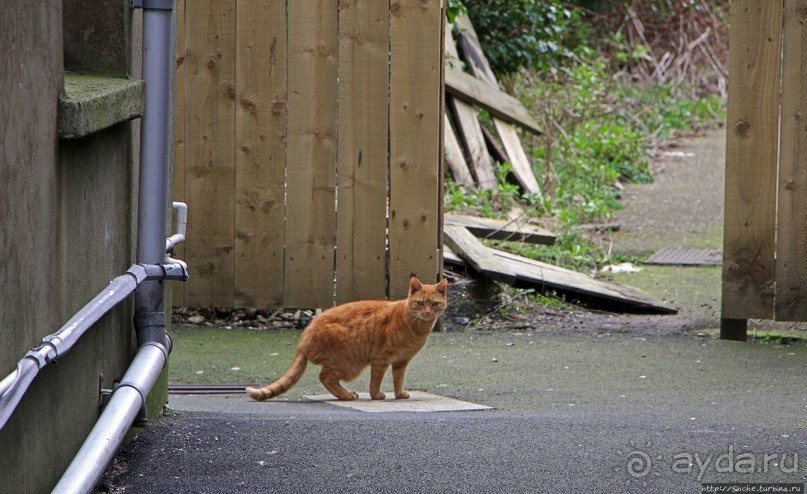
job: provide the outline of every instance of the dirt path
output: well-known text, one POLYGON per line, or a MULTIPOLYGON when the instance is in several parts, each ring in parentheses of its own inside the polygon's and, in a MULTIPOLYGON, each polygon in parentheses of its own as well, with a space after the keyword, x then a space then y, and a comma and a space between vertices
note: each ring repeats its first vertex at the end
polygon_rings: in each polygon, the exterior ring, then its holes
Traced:
MULTIPOLYGON (((664 246, 722 249, 723 193, 725 150, 725 131, 716 129, 705 135, 681 140, 676 145, 661 152, 651 165, 654 175, 654 183, 627 186, 622 199, 625 208, 616 215, 613 222, 620 225, 620 230, 603 239, 614 256, 635 256, 639 261, 664 246)), ((551 331, 575 333, 584 332, 618 332, 644 334, 672 334, 718 328, 719 322, 721 269, 717 267, 676 267, 640 265, 640 272, 602 275, 624 285, 632 286, 670 303, 679 309, 678 315, 654 316, 616 313, 584 309, 574 306, 555 307, 539 304, 508 304, 506 298, 495 313, 482 319, 480 326, 491 329, 512 330, 524 325, 536 325, 551 331)), ((480 321, 473 298, 484 299, 496 287, 476 280, 461 280, 461 298, 451 300, 449 307, 452 313, 447 324, 450 330, 461 329, 451 322, 454 317, 480 321)))
POLYGON ((651 167, 654 173, 654 181, 650 184, 628 186, 623 196, 624 210, 620 211, 615 220, 621 227, 620 232, 614 236, 614 248, 616 253, 642 255, 649 254, 664 246, 676 246, 722 248, 725 152, 725 130, 710 131, 705 136, 690 138, 680 141, 676 146, 662 151, 651 167))
MULTIPOLYGON (((723 205, 725 154, 725 130, 710 131, 704 136, 682 139, 677 146, 662 151, 651 167, 654 172, 654 181, 650 184, 628 186, 623 197, 625 208, 617 214, 615 221, 621 228, 613 237, 613 253, 646 257, 665 246, 722 249, 723 205)), ((718 327, 720 314, 721 269, 717 267, 683 267, 642 265, 640 272, 614 275, 614 281, 636 287, 671 303, 680 309, 678 316, 653 318, 635 322, 641 325, 648 324, 647 330, 670 331, 698 330, 718 327)))

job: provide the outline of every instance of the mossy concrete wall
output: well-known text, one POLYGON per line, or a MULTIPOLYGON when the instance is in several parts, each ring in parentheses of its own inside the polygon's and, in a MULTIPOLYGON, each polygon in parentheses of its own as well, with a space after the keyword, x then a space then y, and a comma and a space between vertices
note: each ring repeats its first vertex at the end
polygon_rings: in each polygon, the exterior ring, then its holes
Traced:
MULTIPOLYGON (((0 311, 0 379, 12 371, 18 361, 45 336, 55 331, 86 303, 133 263, 136 243, 136 218, 138 121, 117 123, 79 139, 59 139, 56 119, 65 70, 85 68, 85 59, 70 63, 67 52, 82 54, 82 43, 106 44, 105 48, 86 46, 101 59, 96 68, 102 75, 137 77, 134 67, 139 65, 139 14, 130 12, 127 0, 94 2, 92 8, 81 2, 62 0, 4 0, 2 10, 4 28, 0 30, 0 203, 0 286, 4 287, 0 311), (106 29, 104 37, 92 30, 92 22, 107 23, 124 29, 106 29), (86 16, 78 31, 69 23, 86 16), (82 37, 81 32, 93 32, 92 36, 82 37)), ((42 371, 0 434, 0 493, 49 493, 83 442, 99 415, 99 380, 107 387, 122 377, 137 347, 132 326, 133 304, 130 299, 104 317, 68 354, 42 371)))

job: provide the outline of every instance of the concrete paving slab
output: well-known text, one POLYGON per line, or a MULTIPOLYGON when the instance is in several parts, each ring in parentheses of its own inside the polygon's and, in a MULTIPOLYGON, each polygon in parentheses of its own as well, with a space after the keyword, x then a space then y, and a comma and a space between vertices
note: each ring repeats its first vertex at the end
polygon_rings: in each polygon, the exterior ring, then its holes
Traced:
POLYGON ((410 391, 410 398, 406 400, 396 400, 392 393, 387 393, 386 400, 374 400, 370 399, 369 393, 359 393, 359 399, 352 401, 339 401, 331 394, 321 395, 304 395, 305 399, 365 412, 377 413, 406 412, 437 412, 460 411, 489 410, 493 407, 445 397, 421 391, 410 391))
POLYGON ((323 404, 319 404, 306 400, 283 398, 278 398, 261 402, 252 400, 244 393, 242 394, 216 395, 182 394, 170 394, 167 408, 172 411, 194 413, 198 412, 220 414, 239 414, 258 415, 270 417, 296 415, 296 416, 325 414, 330 408, 323 404))

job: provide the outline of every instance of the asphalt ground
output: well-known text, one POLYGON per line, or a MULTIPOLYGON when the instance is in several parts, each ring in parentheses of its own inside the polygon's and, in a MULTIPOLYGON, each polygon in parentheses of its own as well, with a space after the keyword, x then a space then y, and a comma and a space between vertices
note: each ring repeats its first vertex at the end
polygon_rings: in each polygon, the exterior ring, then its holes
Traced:
MULTIPOLYGON (((719 268, 653 268, 640 275, 618 275, 618 281, 635 284, 682 307, 678 317, 619 316, 550 310, 512 331, 472 331, 434 334, 412 364, 406 380, 409 388, 493 407, 485 411, 412 413, 367 413, 306 400, 303 394, 323 392, 312 366, 297 386, 281 398, 257 404, 240 395, 195 397, 171 396, 166 416, 150 425, 122 450, 101 485, 101 491, 137 493, 706 493, 710 482, 734 483, 736 492, 773 492, 771 483, 807 483, 807 344, 783 344, 778 340, 737 343, 712 338, 719 299, 719 268)), ((722 135, 718 133, 686 144, 662 163, 655 184, 626 190, 627 210, 617 220, 624 226, 614 240, 616 249, 644 255, 675 240, 694 247, 719 247, 722 135)), ((232 372, 229 382, 268 380, 290 363, 296 332, 277 334, 179 328, 172 358, 173 376, 200 378, 232 372), (205 351, 203 364, 187 354, 205 351)), ((351 385, 366 392, 367 375, 351 385)))
MULTIPOLYGON (((490 411, 414 413, 364 413, 304 399, 301 395, 317 385, 303 383, 279 400, 255 403, 242 396, 172 397, 167 415, 146 429, 122 451, 104 484, 107 491, 141 493, 226 493, 497 492, 699 493, 703 482, 807 482, 807 382, 802 378, 807 361, 807 346, 727 342, 689 334, 651 336, 579 330, 575 332, 436 334, 414 362, 408 379, 409 387, 493 407, 490 411)), ((365 375, 354 386, 363 391, 365 375)))

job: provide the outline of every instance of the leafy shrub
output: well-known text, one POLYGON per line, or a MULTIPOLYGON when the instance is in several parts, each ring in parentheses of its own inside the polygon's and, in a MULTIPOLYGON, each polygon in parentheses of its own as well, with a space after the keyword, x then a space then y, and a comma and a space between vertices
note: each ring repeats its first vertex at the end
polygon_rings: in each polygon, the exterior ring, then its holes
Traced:
POLYGON ((574 33, 580 33, 583 26, 579 21, 577 11, 566 8, 561 0, 463 0, 449 0, 449 19, 465 9, 479 35, 481 44, 494 72, 501 77, 509 77, 522 68, 537 70, 542 70, 551 65, 558 65, 572 43, 571 39, 574 33), (578 29, 570 29, 573 25, 578 29))
MULTIPOLYGON (((509 59, 499 64, 499 71, 512 74, 514 92, 536 118, 544 131, 542 136, 525 136, 524 143, 529 144, 535 172, 541 184, 542 196, 521 194, 517 187, 508 182, 508 164, 498 170, 499 186, 493 191, 465 190, 448 181, 446 209, 469 209, 486 216, 503 216, 514 207, 524 210, 527 216, 549 218, 562 236, 552 248, 515 246, 528 256, 582 270, 589 270, 608 260, 608 255, 573 227, 580 224, 608 220, 621 207, 619 200, 624 182, 650 182, 649 162, 659 144, 677 135, 725 120, 725 100, 717 93, 704 91, 709 85, 692 86, 688 83, 626 77, 619 67, 654 56, 647 45, 628 42, 619 31, 585 41, 570 33, 588 20, 576 11, 563 12, 559 30, 541 30, 516 42, 512 25, 527 25, 524 15, 534 21, 533 26, 543 26, 541 16, 552 8, 562 8, 559 1, 540 2, 529 0, 467 0, 468 11, 482 39, 499 45, 499 49, 485 48, 487 56, 509 59), (548 43, 554 36, 558 44, 543 52, 537 49, 532 58, 523 54, 524 47, 540 39, 548 43), (500 13, 499 9, 530 7, 537 12, 534 16, 524 12, 500 13), (588 48, 587 43, 610 46, 605 52, 588 48), (487 5, 484 21, 478 18, 481 4, 487 5)), ((593 3, 627 6, 633 2, 605 1, 593 3)), ((710 5, 720 0, 698 0, 700 5, 710 5)), ((676 9, 679 18, 690 10, 676 9)), ((585 27, 579 32, 594 32, 585 27)))

